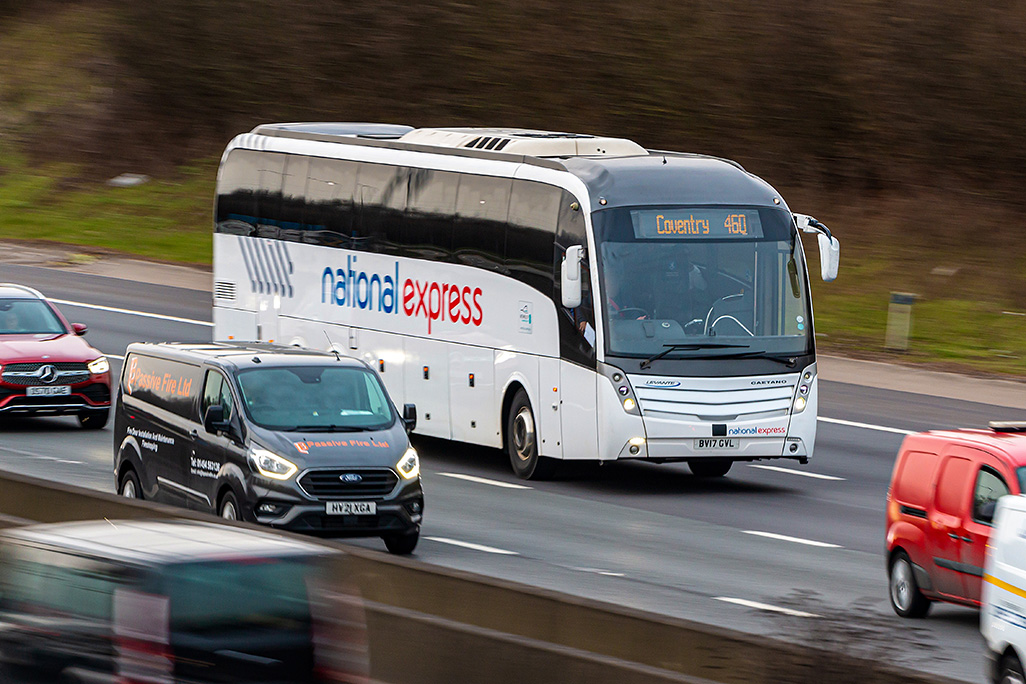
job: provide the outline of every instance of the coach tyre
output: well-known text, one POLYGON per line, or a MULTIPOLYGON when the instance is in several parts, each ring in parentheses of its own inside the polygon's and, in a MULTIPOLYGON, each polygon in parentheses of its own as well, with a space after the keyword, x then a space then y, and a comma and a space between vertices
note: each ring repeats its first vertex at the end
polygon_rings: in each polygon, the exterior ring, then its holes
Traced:
POLYGON ((687 462, 689 468, 693 474, 699 477, 722 477, 729 471, 732 465, 732 461, 725 459, 694 459, 687 462))
POLYGON ((108 422, 109 414, 109 409, 103 411, 89 412, 84 412, 78 415, 78 421, 80 426, 85 429, 93 429, 98 430, 104 428, 108 422))
POLYGON ((128 469, 122 476, 119 489, 119 494, 124 497, 135 499, 141 499, 142 497, 139 480, 134 470, 128 469))
POLYGON ((931 605, 929 600, 921 592, 916 582, 911 562, 906 552, 899 549, 893 556, 889 570, 889 596, 892 607, 897 614, 904 618, 920 618, 926 615, 931 605))
POLYGON ((545 479, 553 475, 555 468, 555 460, 539 456, 535 418, 526 391, 520 388, 514 397, 507 419, 506 439, 508 452, 514 472, 518 477, 526 479, 545 479))

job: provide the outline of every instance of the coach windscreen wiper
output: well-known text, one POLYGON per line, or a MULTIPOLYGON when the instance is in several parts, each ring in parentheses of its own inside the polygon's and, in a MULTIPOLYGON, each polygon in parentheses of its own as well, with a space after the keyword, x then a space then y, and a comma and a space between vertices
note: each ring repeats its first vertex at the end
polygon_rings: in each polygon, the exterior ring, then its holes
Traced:
POLYGON ((643 370, 650 367, 653 362, 662 358, 674 351, 707 349, 738 348, 748 349, 751 345, 741 344, 717 343, 676 343, 664 345, 665 349, 659 353, 642 361, 639 368, 643 370))

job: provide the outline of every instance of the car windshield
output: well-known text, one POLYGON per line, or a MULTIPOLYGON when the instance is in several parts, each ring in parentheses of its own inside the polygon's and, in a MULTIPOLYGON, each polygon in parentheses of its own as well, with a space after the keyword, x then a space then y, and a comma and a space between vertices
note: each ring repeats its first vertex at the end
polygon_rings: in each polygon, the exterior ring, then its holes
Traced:
POLYGON ((68 332, 62 322, 46 303, 37 299, 0 299, 0 334, 37 334, 44 335, 65 334, 68 332))
POLYGON ((253 368, 239 372, 238 379, 245 410, 253 422, 268 429, 324 431, 374 430, 389 428, 394 422, 393 410, 380 382, 370 371, 362 368, 339 366, 296 366, 253 368))
POLYGON ((663 354, 668 358, 700 358, 806 354, 812 345, 805 265, 790 215, 785 210, 747 207, 694 207, 673 206, 605 209, 594 214, 607 349, 609 355, 644 357, 663 354))

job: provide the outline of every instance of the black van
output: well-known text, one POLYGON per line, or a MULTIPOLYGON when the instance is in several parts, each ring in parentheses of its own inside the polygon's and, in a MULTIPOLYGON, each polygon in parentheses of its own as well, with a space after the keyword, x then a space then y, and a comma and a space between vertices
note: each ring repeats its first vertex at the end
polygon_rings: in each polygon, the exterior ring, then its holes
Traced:
POLYGON ((258 530, 181 520, 104 520, 29 526, 5 530, 0 537, 0 681, 123 684, 127 682, 254 683, 295 684, 365 682, 369 674, 365 613, 358 596, 347 588, 342 554, 327 547, 258 530))
POLYGON ((295 531, 337 536, 380 536, 391 553, 410 554, 417 544, 424 507, 419 460, 407 437, 417 421, 415 407, 408 403, 400 417, 378 375, 362 361, 330 353, 260 344, 137 344, 129 345, 116 398, 114 430, 114 471, 118 493, 128 497, 149 499, 295 531))

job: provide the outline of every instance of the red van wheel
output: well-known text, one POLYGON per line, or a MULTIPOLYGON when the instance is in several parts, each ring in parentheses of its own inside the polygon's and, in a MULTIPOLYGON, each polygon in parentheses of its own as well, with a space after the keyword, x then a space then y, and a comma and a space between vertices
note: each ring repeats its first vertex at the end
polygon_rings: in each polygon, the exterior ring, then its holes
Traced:
POLYGON ((902 550, 897 552, 893 557, 889 571, 889 596, 892 607, 897 614, 904 618, 923 618, 929 610, 931 603, 921 592, 916 581, 911 561, 906 553, 902 550))

